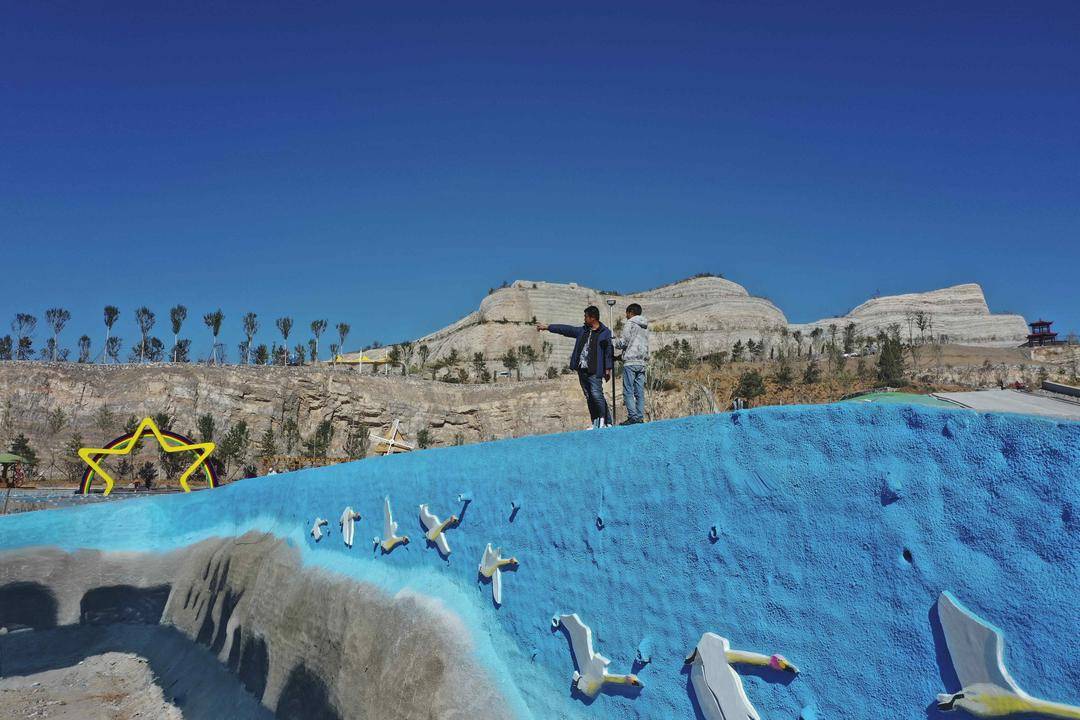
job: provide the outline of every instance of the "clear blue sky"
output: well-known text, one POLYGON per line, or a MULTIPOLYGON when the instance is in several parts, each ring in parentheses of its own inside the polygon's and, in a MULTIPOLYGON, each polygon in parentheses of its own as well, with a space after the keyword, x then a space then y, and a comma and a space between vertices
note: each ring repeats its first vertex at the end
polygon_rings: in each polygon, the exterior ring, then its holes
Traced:
POLYGON ((880 2, 608 3, 272 3, 10 2, 0 24, 0 233, 5 269, 0 285, 0 331, 15 312, 65 305, 75 315, 62 340, 70 347, 84 331, 101 344, 103 304, 121 306, 120 335, 135 339, 134 308, 147 303, 160 317, 154 332, 168 342, 167 308, 178 301, 190 307, 189 333, 203 353, 201 313, 221 306, 232 355, 243 311, 258 312, 270 343, 273 317, 290 313, 304 329, 317 316, 353 324, 352 344, 395 341, 436 329, 474 308, 491 286, 518 278, 568 281, 625 291, 655 286, 701 271, 719 272, 777 303, 793 322, 841 313, 872 295, 981 282, 993 310, 1047 316, 1061 332, 1080 328, 1080 2, 880 2))

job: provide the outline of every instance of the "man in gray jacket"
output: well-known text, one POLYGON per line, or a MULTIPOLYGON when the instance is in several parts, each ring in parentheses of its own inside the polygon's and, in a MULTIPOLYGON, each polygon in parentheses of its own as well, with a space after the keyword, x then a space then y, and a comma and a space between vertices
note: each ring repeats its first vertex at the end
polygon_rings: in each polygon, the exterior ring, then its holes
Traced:
POLYGON ((643 315, 641 305, 633 303, 626 308, 626 322, 619 337, 614 342, 616 348, 622 350, 623 370, 623 395, 628 417, 626 424, 635 424, 643 422, 643 416, 645 405, 645 388, 646 366, 649 355, 649 335, 647 322, 643 315))

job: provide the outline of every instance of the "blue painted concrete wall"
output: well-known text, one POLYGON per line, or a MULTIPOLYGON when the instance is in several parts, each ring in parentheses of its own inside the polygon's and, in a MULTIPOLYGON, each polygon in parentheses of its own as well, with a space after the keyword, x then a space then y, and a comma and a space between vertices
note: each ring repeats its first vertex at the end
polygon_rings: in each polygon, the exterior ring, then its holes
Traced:
POLYGON ((787 685, 769 673, 744 677, 748 695, 765 718, 797 718, 802 708, 813 707, 817 718, 944 718, 931 705, 936 693, 956 689, 935 645, 929 614, 939 591, 950 589, 965 605, 1007 632, 1007 664, 1020 685, 1036 696, 1080 705, 1080 633, 1080 424, 925 408, 854 404, 761 410, 422 452, 237 483, 219 490, 13 516, 0 521, 0 549, 40 544, 129 550, 166 550, 205 538, 259 528, 294 540, 309 562, 397 591, 406 588, 438 598, 465 623, 482 661, 498 676, 522 713, 537 717, 692 718, 696 715, 682 661, 705 630, 723 634, 736 648, 787 655, 803 672, 787 685), (570 693, 571 657, 565 636, 549 629, 553 613, 576 612, 594 629, 597 650, 611 658, 613 672, 629 671, 639 642, 648 638, 653 662, 636 670, 645 686, 639 696, 603 695, 588 706, 570 693), (473 496, 460 527, 448 532, 454 552, 447 563, 423 543, 416 509, 427 502, 440 517, 461 510, 454 498, 464 491, 473 496), (520 558, 520 570, 504 574, 504 606, 492 607, 489 586, 476 583, 477 564, 487 541, 520 558), (414 542, 385 557, 371 551, 370 539, 381 533, 381 499, 389 494, 402 529, 414 542), (335 521, 347 503, 361 512, 355 549, 344 548, 335 521), (316 546, 307 534, 315 514, 331 519, 332 534, 316 546), (707 536, 713 523, 720 529, 716 543, 707 536), (511 523, 512 499, 522 506, 511 523))

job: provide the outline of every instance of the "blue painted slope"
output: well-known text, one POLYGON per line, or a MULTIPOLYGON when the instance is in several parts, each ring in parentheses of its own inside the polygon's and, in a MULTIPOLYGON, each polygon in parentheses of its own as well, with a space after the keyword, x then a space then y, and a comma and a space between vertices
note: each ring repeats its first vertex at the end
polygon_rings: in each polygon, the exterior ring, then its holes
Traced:
POLYGON ((695 715, 681 661, 705 630, 728 636, 736 648, 786 655, 804 671, 789 685, 768 674, 745 676, 747 692, 764 717, 793 718, 812 704, 819 718, 927 718, 935 693, 957 689, 935 648, 929 613, 939 591, 951 589, 966 606, 1007 632, 1007 664, 1020 685, 1037 696, 1080 705, 1080 647, 1076 624, 1080 578, 1080 424, 920 408, 857 404, 762 410, 414 453, 235 484, 218 491, 28 514, 0 521, 0 548, 55 542, 69 548, 164 549, 255 527, 292 537, 313 562, 394 590, 406 587, 439 598, 462 619, 477 641, 477 653, 536 717, 691 718, 695 715), (653 662, 637 672, 647 687, 637 698, 605 694, 589 706, 570 696, 571 658, 564 635, 549 630, 555 612, 577 612, 596 632, 597 650, 611 658, 613 672, 629 671, 638 642, 650 638, 653 662), (448 563, 422 544, 415 508, 426 501, 440 517, 460 509, 453 498, 466 490, 474 496, 461 526, 448 534, 454 550, 448 563), (522 559, 520 570, 504 575, 504 607, 492 608, 489 587, 476 584, 476 565, 487 541, 522 559), (315 514, 335 520, 347 503, 361 511, 355 550, 345 550, 336 531, 316 547, 306 535, 315 514), (371 553, 368 539, 381 533, 381 497, 390 495, 402 528, 415 542, 384 557, 371 553), (523 505, 512 523, 508 518, 512 499, 523 505), (715 544, 707 536, 714 522, 720 530, 715 544))

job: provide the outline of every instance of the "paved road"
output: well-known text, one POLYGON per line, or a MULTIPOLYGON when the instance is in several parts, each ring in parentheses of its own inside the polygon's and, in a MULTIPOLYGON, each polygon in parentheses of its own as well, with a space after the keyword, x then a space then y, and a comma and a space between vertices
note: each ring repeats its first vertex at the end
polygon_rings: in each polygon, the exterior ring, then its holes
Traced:
POLYGON ((1006 412, 1045 416, 1080 421, 1080 404, 1012 390, 985 390, 970 392, 936 393, 935 397, 951 401, 968 408, 982 412, 1006 412))

